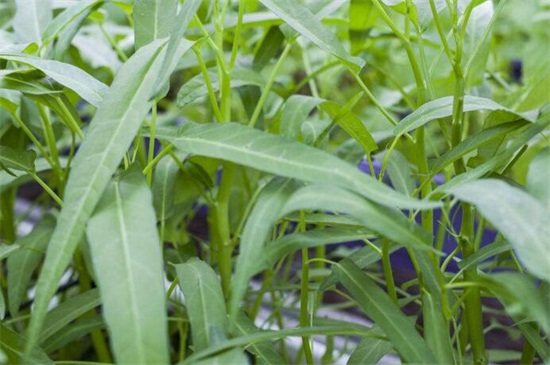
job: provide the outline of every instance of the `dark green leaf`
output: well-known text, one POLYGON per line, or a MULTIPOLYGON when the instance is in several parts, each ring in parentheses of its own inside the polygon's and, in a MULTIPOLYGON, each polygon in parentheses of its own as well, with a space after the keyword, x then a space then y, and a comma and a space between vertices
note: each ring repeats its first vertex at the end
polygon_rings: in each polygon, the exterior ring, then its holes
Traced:
POLYGON ((13 149, 9 147, 5 146, 0 146, 0 164, 9 169, 19 170, 31 173, 34 173, 35 169, 34 162, 37 156, 35 151, 31 150, 26 151, 26 150, 13 149))

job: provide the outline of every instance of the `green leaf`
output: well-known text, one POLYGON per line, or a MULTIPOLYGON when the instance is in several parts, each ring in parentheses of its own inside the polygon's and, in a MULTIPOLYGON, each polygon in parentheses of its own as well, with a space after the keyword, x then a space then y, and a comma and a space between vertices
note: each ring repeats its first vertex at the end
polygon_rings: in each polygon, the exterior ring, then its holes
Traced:
POLYGON ((44 30, 52 18, 52 11, 51 2, 48 0, 41 1, 27 0, 15 0, 17 8, 15 16, 12 21, 12 25, 18 38, 21 43, 35 43, 40 44, 41 40, 41 36, 44 30))
POLYGON ((405 156, 397 150, 393 150, 391 154, 387 168, 387 172, 392 184, 396 190, 408 196, 412 196, 412 194, 416 188, 416 184, 412 170, 411 165, 405 156))
MULTIPOLYGON (((454 97, 444 97, 429 102, 423 105, 402 120, 393 129, 395 135, 402 135, 416 128, 420 127, 433 120, 441 118, 452 116, 454 97)), ((506 112, 511 119, 522 119, 533 122, 537 119, 528 113, 517 113, 489 99, 466 95, 464 98, 464 112, 477 111, 482 110, 499 111, 506 112)))
POLYGON ((313 109, 324 101, 323 99, 313 97, 305 95, 291 95, 286 101, 283 106, 280 121, 280 134, 286 137, 297 140, 301 140, 301 128, 302 124, 307 118, 313 109))
POLYGON ((36 152, 32 150, 27 150, 13 149, 9 147, 0 145, 0 166, 5 167, 3 168, 19 170, 31 173, 34 173, 35 169, 34 162, 37 156, 36 152))
POLYGON ((369 39, 369 34, 372 28, 374 28, 379 17, 379 13, 372 0, 351 0, 348 13, 349 15, 349 27, 348 31, 351 44, 351 53, 356 54, 362 50, 365 49, 369 39))
POLYGON ((210 357, 205 359, 194 362, 194 364, 199 365, 216 365, 239 364, 244 364, 242 365, 250 364, 249 358, 245 355, 243 351, 237 348, 235 348, 210 357))
POLYGON ((333 121, 337 124, 361 145, 364 151, 368 154, 378 149, 378 147, 374 139, 360 119, 350 110, 360 97, 364 94, 362 92, 353 97, 349 102, 342 106, 329 101, 323 102, 321 105, 321 109, 331 116, 333 121))
POLYGON ((513 272, 503 272, 495 274, 480 276, 479 281, 495 294, 504 305, 506 310, 510 315, 531 321, 537 322, 545 333, 550 333, 550 310, 544 303, 539 292, 531 279, 519 273, 513 272))
POLYGON ((312 147, 308 146, 235 123, 211 124, 198 124, 191 122, 186 122, 181 128, 170 127, 158 128, 157 137, 168 141, 184 151, 200 155, 226 160, 282 176, 312 182, 322 181, 349 189, 367 198, 392 207, 425 209, 436 207, 440 203, 421 201, 406 197, 366 174, 360 172, 353 166, 327 153, 312 147))
POLYGON ((537 153, 531 162, 528 170, 526 187, 529 193, 545 205, 547 209, 550 209, 550 183, 549 185, 550 177, 550 147, 545 147, 537 153))
POLYGON ((55 227, 55 221, 47 216, 42 218, 39 224, 33 229, 31 233, 15 242, 21 249, 10 256, 7 261, 7 285, 10 313, 12 317, 17 317, 19 312, 19 308, 22 301, 27 290, 33 274, 43 257, 48 243, 55 227))
POLYGON ((375 338, 370 337, 366 337, 361 339, 361 340, 351 355, 346 365, 374 365, 378 364, 382 357, 389 353, 393 348, 392 344, 386 340, 375 338))
POLYGON ((422 304, 424 323, 424 337, 426 342, 440 364, 452 364, 456 363, 453 355, 453 348, 449 334, 449 325, 442 310, 441 311, 442 305, 438 297, 434 297, 428 292, 424 290, 422 294, 422 304))
POLYGON ((158 99, 168 91, 167 85, 171 74, 176 67, 182 56, 192 45, 193 43, 183 39, 185 31, 187 30, 189 23, 195 14, 202 1, 203 0, 187 0, 181 8, 176 18, 174 26, 170 32, 170 36, 166 48, 166 52, 161 69, 154 86, 154 90, 151 96, 151 99, 158 99))
POLYGON ((490 258, 510 250, 513 249, 509 242, 502 240, 503 241, 494 242, 481 248, 474 253, 458 263, 459 268, 463 271, 471 267, 475 267, 484 261, 490 258))
MULTIPOLYGON (((251 352, 256 356, 256 360, 258 364, 267 365, 271 364, 276 365, 283 364, 285 361, 277 351, 273 343, 269 342, 262 342, 258 343, 253 343, 246 349, 251 352)), ((254 324, 252 320, 243 313, 241 312, 238 316, 235 325, 236 333, 240 335, 247 335, 262 332, 254 324)))
POLYGON ((291 27, 322 49, 336 57, 354 73, 358 73, 365 64, 364 60, 360 58, 351 56, 342 45, 341 41, 321 23, 319 19, 305 6, 293 0, 261 0, 259 1, 282 19, 291 27))
POLYGON ((14 243, 10 244, 0 244, 0 260, 2 260, 6 258, 8 258, 13 254, 19 251, 21 248, 18 243, 14 243))
POLYGON ((257 200, 249 216, 242 232, 239 249, 234 280, 232 281, 230 307, 231 320, 234 320, 240 308, 240 303, 246 291, 250 279, 261 269, 259 265, 262 261, 262 257, 264 254, 264 244, 275 223, 281 217, 281 210, 288 198, 294 191, 298 187, 296 183, 290 180, 274 179, 264 187, 257 200))
POLYGON ((175 184, 180 170, 180 168, 172 158, 167 157, 159 161, 155 167, 152 184, 153 203, 155 208, 156 215, 159 221, 163 222, 173 214, 175 203, 174 199, 176 188, 175 184))
MULTIPOLYGON (((204 78, 202 74, 198 74, 182 86, 178 93, 177 100, 177 105, 181 108, 201 97, 208 95, 208 90, 204 78)), ((253 70, 245 68, 236 68, 231 74, 231 87, 235 88, 247 85, 263 86, 265 85, 265 81, 261 74, 253 70)), ((208 72, 213 89, 216 93, 220 88, 220 86, 217 73, 213 72, 208 72)))
POLYGON ((53 335, 64 329, 68 324, 77 319, 86 313, 102 304, 98 289, 92 289, 70 298, 54 308, 51 312, 49 312, 46 318, 40 340, 42 344, 53 335))
POLYGON ((179 264, 175 265, 176 270, 179 283, 184 295, 191 328, 193 344, 195 351, 203 350, 210 347, 215 343, 212 331, 218 330, 224 333, 227 329, 227 320, 225 303, 222 292, 221 285, 216 274, 210 266, 197 258, 193 258, 183 264, 179 264))
POLYGON ((475 168, 457 176, 434 190, 431 195, 433 196, 437 196, 446 191, 450 190, 470 181, 472 181, 492 172, 508 163, 522 146, 543 131, 550 123, 550 113, 544 115, 534 124, 529 126, 515 137, 506 147, 498 152, 494 157, 475 168))
POLYGON ((110 333, 112 346, 116 360, 120 363, 151 364, 169 363, 165 295, 163 279, 164 275, 161 248, 156 225, 156 219, 151 194, 144 177, 137 165, 133 166, 109 185, 89 222, 87 233, 90 244, 94 269, 101 294, 104 317, 110 333))
POLYGON ((30 353, 24 353, 23 350, 27 342, 26 338, 20 335, 7 327, 2 323, 0 323, 0 349, 7 355, 9 364, 49 364, 53 365, 54 363, 44 352, 41 348, 35 347, 30 353))
POLYGON ((357 302, 358 306, 385 332, 389 339, 404 361, 412 363, 437 363, 436 359, 422 338, 415 329, 414 323, 407 318, 393 302, 387 294, 365 273, 355 265, 349 262, 342 262, 336 265, 336 270, 341 282, 357 302))
POLYGON ((103 2, 103 0, 83 0, 72 6, 67 8, 56 16, 47 26, 41 36, 43 44, 48 44, 54 41, 57 36, 62 32, 70 28, 72 24, 82 22, 78 20, 84 15, 87 16, 94 8, 103 2))
POLYGON ((176 20, 178 0, 136 0, 133 9, 134 30, 135 38, 135 45, 137 49, 153 41, 167 37, 171 34, 176 20))
POLYGON ((81 319, 64 327, 62 332, 59 332, 55 334, 43 343, 42 347, 48 354, 58 350, 74 341, 81 339, 93 331, 102 329, 106 326, 103 319, 100 314, 95 316, 81 319))
POLYGON ((264 37, 260 46, 255 52, 252 67, 255 70, 260 71, 270 62, 272 58, 276 57, 282 46, 284 42, 284 35, 278 26, 271 26, 264 37))
POLYGON ((0 59, 11 61, 24 64, 39 70, 43 72, 57 82, 62 85, 76 92, 83 99, 95 106, 99 106, 108 88, 107 86, 84 71, 72 65, 52 60, 45 60, 34 56, 21 54, 12 54, 0 52, 0 59))
POLYGON ((83 235, 86 222, 119 164, 137 132, 151 105, 150 101, 151 85, 157 79, 162 63, 162 50, 165 43, 156 41, 137 51, 120 69, 105 99, 92 120, 89 130, 75 157, 65 190, 64 205, 58 218, 58 223, 48 247, 45 263, 38 281, 34 310, 31 317, 28 339, 28 349, 35 345, 50 299, 55 292, 61 275, 69 263, 74 250, 83 235))
POLYGON ((526 125, 525 121, 521 120, 501 124, 485 129, 467 138, 435 160, 431 168, 432 169, 431 174, 434 175, 453 162, 489 142, 504 136, 526 125))
POLYGON ((402 246, 439 253, 432 246, 432 234, 426 231, 422 227, 406 218, 400 211, 382 206, 360 197, 355 194, 340 188, 321 184, 313 184, 302 188, 292 195, 283 208, 282 213, 286 214, 300 210, 322 210, 341 213, 350 216, 363 226, 386 237, 402 246))
POLYGON ((550 282, 550 237, 550 218, 547 214, 547 210, 545 206, 527 193, 502 181, 494 179, 485 179, 466 183, 448 191, 458 198, 474 205, 487 220, 496 227, 511 244, 519 259, 530 273, 540 278, 550 282))

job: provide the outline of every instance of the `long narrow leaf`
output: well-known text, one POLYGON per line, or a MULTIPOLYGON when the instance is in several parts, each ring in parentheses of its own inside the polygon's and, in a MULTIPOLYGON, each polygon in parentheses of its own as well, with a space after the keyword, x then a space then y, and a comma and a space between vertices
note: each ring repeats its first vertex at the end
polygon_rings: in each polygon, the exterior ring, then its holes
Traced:
POLYGON ((405 316, 384 291, 377 286, 377 284, 355 265, 349 262, 342 262, 337 265, 337 270, 340 280, 344 286, 349 291, 363 311, 381 328, 382 328, 396 349, 405 361, 413 363, 437 363, 431 351, 415 329, 414 323, 408 320, 405 316))
POLYGON ((334 34, 330 32, 308 8, 300 3, 290 0, 260 0, 263 4, 278 16, 285 21, 288 25, 307 38, 322 49, 330 53, 339 59, 349 68, 356 73, 365 65, 365 61, 357 57, 353 57, 348 53, 334 34))
POLYGON ((194 258, 183 264, 179 264, 175 266, 179 283, 184 295, 192 332, 193 345, 196 351, 204 350, 214 344, 214 331, 220 331, 224 336, 227 329, 227 323, 226 308, 220 283, 213 269, 206 263, 196 258, 194 258))
POLYGON ((92 121, 90 128, 75 157, 66 187, 64 198, 64 206, 58 219, 58 223, 48 247, 45 263, 38 281, 36 298, 29 329, 28 351, 35 345, 44 319, 49 301, 55 291, 59 280, 84 232, 85 223, 93 211, 112 175, 116 170, 124 154, 138 130, 144 117, 151 106, 149 102, 151 86, 157 78, 161 67, 163 42, 154 42, 135 53, 124 65, 115 78, 108 94, 92 121))
POLYGON ((440 204, 433 202, 421 201, 407 197, 395 191, 368 175, 361 173, 353 166, 327 153, 306 145, 235 123, 213 124, 198 124, 191 122, 187 122, 180 128, 169 127, 159 128, 157 132, 157 136, 170 142, 184 151, 215 158, 226 160, 261 170, 281 176, 312 182, 322 181, 349 189, 367 198, 392 207, 425 209, 435 207, 440 204))
POLYGON ((164 291, 162 255, 160 243, 156 227, 156 219, 150 191, 138 166, 134 165, 118 179, 109 185, 89 222, 87 232, 91 248, 93 264, 102 298, 104 317, 111 336, 112 346, 116 360, 120 363, 147 364, 168 363, 168 348, 166 307, 164 291))
POLYGON ((494 179, 472 181, 449 191, 460 199, 476 206, 483 216, 497 228, 512 245, 519 259, 533 275, 550 282, 550 229, 550 217, 548 217, 546 207, 526 192, 511 186, 502 181, 494 179))
POLYGON ((41 59, 30 55, 20 54, 0 53, 0 59, 11 61, 24 64, 40 70, 60 84, 74 91, 82 97, 86 101, 95 106, 99 106, 108 88, 107 86, 84 71, 72 65, 57 61, 41 59))
POLYGON ((155 40, 161 39, 169 36, 174 26, 177 13, 178 0, 137 0, 134 5, 133 11, 134 29, 136 49, 137 49, 155 40))

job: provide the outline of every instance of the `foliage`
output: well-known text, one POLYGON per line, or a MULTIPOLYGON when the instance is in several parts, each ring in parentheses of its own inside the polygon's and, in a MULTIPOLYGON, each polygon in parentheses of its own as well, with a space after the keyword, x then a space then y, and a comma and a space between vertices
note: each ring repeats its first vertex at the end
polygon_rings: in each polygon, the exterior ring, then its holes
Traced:
POLYGON ((120 0, 45 1, 7 0, 0 7, 0 363, 267 364, 294 363, 376 363, 385 356, 397 356, 406 363, 550 362, 550 144, 550 63, 548 59, 550 4, 544 0, 300 0, 120 0), (509 343, 495 347, 492 338, 501 330, 509 343))

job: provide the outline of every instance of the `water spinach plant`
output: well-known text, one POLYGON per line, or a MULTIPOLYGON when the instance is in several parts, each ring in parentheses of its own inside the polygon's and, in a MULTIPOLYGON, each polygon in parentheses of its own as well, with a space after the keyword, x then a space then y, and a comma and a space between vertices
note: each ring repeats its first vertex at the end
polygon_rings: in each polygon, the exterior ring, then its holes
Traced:
POLYGON ((545 0, 135 0, 2 0, 0 10, 0 364, 46 364, 209 364, 374 363, 390 361, 433 364, 539 363, 550 361, 550 152, 548 130, 550 122, 550 3, 545 0))

